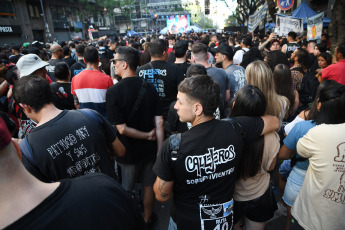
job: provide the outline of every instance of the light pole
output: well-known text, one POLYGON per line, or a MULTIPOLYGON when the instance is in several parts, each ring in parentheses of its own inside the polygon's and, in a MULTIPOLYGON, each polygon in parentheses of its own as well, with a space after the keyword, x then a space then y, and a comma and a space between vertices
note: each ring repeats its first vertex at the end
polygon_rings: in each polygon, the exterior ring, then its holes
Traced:
POLYGON ((42 11, 43 16, 45 25, 46 33, 46 37, 48 41, 49 43, 50 41, 50 39, 51 35, 49 31, 49 27, 47 22, 46 20, 45 13, 42 0, 40 0, 42 11))

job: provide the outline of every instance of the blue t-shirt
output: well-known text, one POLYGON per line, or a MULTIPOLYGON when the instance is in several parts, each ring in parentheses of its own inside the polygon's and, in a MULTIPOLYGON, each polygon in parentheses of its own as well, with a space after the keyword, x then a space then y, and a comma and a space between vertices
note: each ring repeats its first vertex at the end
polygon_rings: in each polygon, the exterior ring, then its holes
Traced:
POLYGON ((227 75, 229 81, 230 95, 231 93, 230 101, 233 99, 236 92, 245 85, 247 84, 245 76, 245 70, 243 67, 232 64, 228 66, 228 67, 224 69, 227 75))
POLYGON ((210 67, 205 70, 207 70, 207 74, 215 80, 220 86, 220 96, 224 103, 226 102, 226 90, 230 89, 226 72, 222 69, 213 67, 210 67))
MULTIPOLYGON (((295 150, 297 145, 298 140, 304 136, 310 129, 316 126, 316 123, 311 120, 307 121, 303 121, 296 124, 284 140, 284 144, 290 149, 295 150)), ((304 170, 307 170, 309 165, 309 161, 308 159, 304 161, 298 161, 296 164, 297 167, 304 170)), ((299 154, 297 152, 296 154, 296 158, 300 158, 299 154)))

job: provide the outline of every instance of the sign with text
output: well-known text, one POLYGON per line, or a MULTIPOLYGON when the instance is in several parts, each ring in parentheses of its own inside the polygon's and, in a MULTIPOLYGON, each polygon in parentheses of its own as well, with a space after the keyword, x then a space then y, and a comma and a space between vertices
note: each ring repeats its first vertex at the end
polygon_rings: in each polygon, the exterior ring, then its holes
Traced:
POLYGON ((312 17, 308 18, 307 23, 307 40, 320 40, 321 38, 322 31, 323 27, 323 24, 324 12, 321 13, 316 15, 312 17))
POLYGON ((298 19, 294 18, 277 16, 277 21, 276 25, 278 29, 277 31, 279 36, 287 36, 288 33, 292 31, 297 33, 298 34, 302 33, 303 31, 303 19, 298 19))
POLYGON ((254 32, 254 31, 260 22, 265 18, 268 8, 267 2, 266 1, 262 8, 256 10, 254 14, 249 16, 248 28, 248 32, 254 32))
POLYGON ((21 27, 19 26, 2 25, 1 25, 0 26, 0 34, 21 34, 22 32, 21 27))
POLYGON ((278 0, 278 6, 280 9, 286 11, 284 10, 289 10, 293 5, 294 4, 294 0, 278 0))

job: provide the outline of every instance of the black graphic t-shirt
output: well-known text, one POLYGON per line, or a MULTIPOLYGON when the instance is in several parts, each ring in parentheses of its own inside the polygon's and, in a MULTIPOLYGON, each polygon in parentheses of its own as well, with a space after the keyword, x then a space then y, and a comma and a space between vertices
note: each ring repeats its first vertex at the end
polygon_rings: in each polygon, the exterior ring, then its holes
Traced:
POLYGON ((42 181, 47 182, 58 181, 62 179, 78 177, 87 174, 95 172, 101 172, 111 177, 115 178, 115 172, 110 158, 108 154, 108 146, 110 147, 112 142, 116 139, 117 132, 115 128, 98 113, 94 111, 102 121, 102 125, 94 119, 76 110, 64 110, 57 116, 51 120, 35 128, 27 137, 28 143, 32 151, 32 155, 35 162, 31 162, 23 155, 22 161, 24 165, 30 173, 42 181))
MULTIPOLYGON (((145 132, 150 132, 154 127, 154 117, 162 115, 159 96, 154 87, 150 84, 148 84, 140 104, 137 111, 130 121, 129 117, 135 104, 142 86, 143 79, 133 76, 135 77, 130 77, 124 78, 116 84, 108 89, 106 95, 106 108, 109 122, 114 125, 125 124, 129 127, 145 132)), ((151 160, 156 158, 157 152, 157 142, 155 141, 141 140, 132 138, 122 135, 120 138, 126 149, 126 155, 122 158, 117 158, 118 162, 130 164, 134 164, 151 160)))
POLYGON ((263 130, 264 124, 261 118, 238 117, 233 118, 240 123, 246 134, 244 139, 236 132, 228 122, 214 119, 196 126, 182 134, 178 158, 175 162, 171 160, 171 152, 169 148, 169 140, 165 141, 162 149, 153 168, 154 171, 158 177, 166 181, 174 181, 174 201, 176 209, 173 215, 179 229, 231 229, 233 222, 233 195, 235 183, 235 174, 244 145, 258 138, 263 130))
POLYGON ((76 63, 71 66, 70 70, 71 74, 71 78, 70 81, 72 81, 72 78, 76 75, 78 74, 85 69, 86 69, 86 64, 82 58, 81 60, 80 60, 76 63))
POLYGON ((4 229, 6 230, 23 229, 48 229, 52 230, 69 229, 112 229, 135 230, 145 229, 143 219, 135 203, 130 197, 127 192, 122 189, 120 185, 107 176, 102 174, 93 174, 70 180, 63 180, 57 189, 37 206, 29 212, 4 229))
POLYGON ((47 72, 48 75, 53 82, 56 82, 56 80, 54 76, 55 68, 56 64, 60 62, 64 62, 63 59, 51 59, 47 62, 50 64, 46 66, 47 72))
POLYGON ((68 110, 75 109, 73 96, 71 93, 71 83, 65 83, 55 82, 50 85, 52 94, 52 99, 53 103, 57 108, 62 110, 66 109, 68 110))
POLYGON ((168 113, 170 104, 177 99, 177 92, 178 85, 184 78, 184 74, 182 70, 177 66, 173 64, 162 61, 152 61, 153 70, 149 63, 142 66, 137 69, 137 76, 147 80, 147 82, 153 84, 157 91, 161 100, 161 105, 162 107, 164 120, 166 120, 168 113))

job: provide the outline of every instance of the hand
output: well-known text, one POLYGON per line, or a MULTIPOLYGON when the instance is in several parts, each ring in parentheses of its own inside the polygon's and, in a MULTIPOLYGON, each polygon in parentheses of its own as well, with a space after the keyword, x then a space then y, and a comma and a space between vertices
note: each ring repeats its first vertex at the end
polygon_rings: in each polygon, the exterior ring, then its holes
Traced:
POLYGON ((316 70, 317 75, 322 75, 322 69, 321 68, 319 69, 316 70))
POLYGON ((271 33, 268 39, 268 41, 271 41, 277 38, 277 34, 275 33, 271 33))
POLYGON ((148 136, 148 140, 151 141, 155 141, 156 139, 156 129, 155 128, 153 129, 148 133, 149 135, 148 136))

